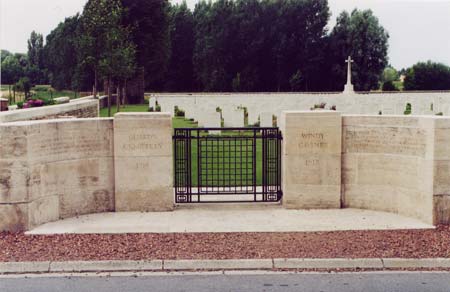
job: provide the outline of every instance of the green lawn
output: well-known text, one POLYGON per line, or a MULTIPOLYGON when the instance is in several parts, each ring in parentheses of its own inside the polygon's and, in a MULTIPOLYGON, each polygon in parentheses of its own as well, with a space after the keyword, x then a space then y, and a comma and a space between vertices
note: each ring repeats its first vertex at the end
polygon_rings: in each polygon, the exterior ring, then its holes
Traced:
MULTIPOLYGON (((147 112, 148 110, 148 104, 139 104, 135 105, 126 105, 121 107, 120 110, 122 112, 147 112)), ((103 117, 108 117, 108 108, 104 108, 100 110, 100 116, 103 117)), ((111 116, 115 116, 113 115, 117 112, 116 110, 116 106, 114 105, 115 106, 111 106, 111 116)))
MULTIPOLYGON (((220 135, 212 135, 205 132, 200 132, 200 137, 209 136, 207 143, 204 138, 201 141, 202 152, 200 155, 201 165, 204 175, 207 171, 209 182, 202 181, 202 185, 226 186, 241 185, 253 185, 252 176, 253 152, 253 147, 256 146, 255 164, 256 170, 256 184, 262 185, 262 138, 257 138, 254 145, 253 135, 253 131, 222 131, 220 135), (215 138, 221 136, 220 140, 215 138), (229 138, 223 138, 224 136, 229 138)), ((191 174, 192 184, 194 187, 198 185, 198 168, 199 156, 198 149, 199 145, 198 134, 195 130, 190 133, 194 137, 191 141, 191 174)), ((183 127, 197 127, 191 122, 178 118, 174 118, 174 128, 183 127)), ((182 156, 184 144, 180 143, 178 145, 178 152, 182 156)), ((261 137, 258 132, 257 137, 261 137)))
POLYGON ((76 92, 67 90, 63 90, 65 91, 56 91, 52 92, 46 91, 36 91, 34 95, 33 94, 33 98, 37 98, 44 99, 42 98, 48 99, 55 98, 59 97, 66 96, 70 97, 71 99, 78 98, 79 96, 76 92))

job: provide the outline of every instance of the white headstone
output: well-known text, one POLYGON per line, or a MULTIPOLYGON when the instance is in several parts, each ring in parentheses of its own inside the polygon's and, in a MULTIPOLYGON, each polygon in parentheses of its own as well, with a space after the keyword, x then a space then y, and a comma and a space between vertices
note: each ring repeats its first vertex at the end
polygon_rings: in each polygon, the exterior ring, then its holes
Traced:
POLYGON ((242 109, 233 109, 235 110, 231 111, 231 127, 244 127, 244 110, 242 109))
POLYGON ((253 125, 258 122, 258 113, 256 109, 252 109, 254 110, 248 110, 248 125, 253 125))
POLYGON ((273 127, 273 114, 269 112, 264 112, 260 114, 260 127, 273 127))
MULTIPOLYGON (((221 126, 221 117, 220 112, 209 112, 202 115, 203 125, 206 128, 220 128, 221 126)), ((220 131, 211 131, 208 133, 215 134, 220 134, 220 131)))
POLYGON ((243 109, 239 109, 235 107, 225 107, 223 108, 222 109, 222 116, 224 120, 224 126, 227 127, 244 127, 244 111, 243 109))
POLYGON ((224 106, 221 107, 222 115, 223 120, 224 118, 224 126, 227 127, 232 127, 232 112, 234 109, 234 107, 224 105, 224 106))
POLYGON ((154 111, 156 107, 156 98, 153 96, 151 96, 149 100, 149 108, 153 108, 154 111))

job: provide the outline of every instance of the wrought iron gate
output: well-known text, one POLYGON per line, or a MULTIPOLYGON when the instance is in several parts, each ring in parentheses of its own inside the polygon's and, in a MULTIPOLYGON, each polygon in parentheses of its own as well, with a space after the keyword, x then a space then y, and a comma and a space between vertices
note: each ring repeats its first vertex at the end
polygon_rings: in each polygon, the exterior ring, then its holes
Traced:
POLYGON ((175 199, 176 203, 230 202, 272 202, 279 201, 282 195, 281 184, 281 133, 278 128, 176 128, 174 132, 173 140, 174 148, 174 173, 175 199))

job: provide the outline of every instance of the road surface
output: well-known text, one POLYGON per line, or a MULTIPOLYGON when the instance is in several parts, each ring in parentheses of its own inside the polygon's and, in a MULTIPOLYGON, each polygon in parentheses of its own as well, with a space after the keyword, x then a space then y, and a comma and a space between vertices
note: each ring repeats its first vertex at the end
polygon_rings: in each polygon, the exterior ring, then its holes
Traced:
POLYGON ((77 291, 81 292, 88 291, 101 292, 124 291, 165 291, 169 292, 186 291, 202 292, 207 291, 244 291, 249 292, 258 291, 331 291, 335 292, 366 291, 406 291, 410 292, 417 291, 450 292, 450 272, 377 272, 355 273, 307 273, 243 272, 229 272, 225 274, 212 273, 171 274, 151 273, 137 275, 129 274, 96 275, 92 274, 88 276, 44 275, 27 277, 21 276, 0 276, 0 291, 5 292, 36 292, 77 291))

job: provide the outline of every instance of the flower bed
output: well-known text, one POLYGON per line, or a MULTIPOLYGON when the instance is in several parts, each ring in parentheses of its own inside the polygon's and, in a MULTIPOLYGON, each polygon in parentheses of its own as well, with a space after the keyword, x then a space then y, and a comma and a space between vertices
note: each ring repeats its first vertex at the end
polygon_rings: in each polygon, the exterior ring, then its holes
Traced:
POLYGON ((17 105, 19 109, 23 109, 36 107, 40 107, 50 105, 54 105, 55 103, 53 99, 47 99, 43 98, 43 99, 34 98, 30 98, 24 102, 18 102, 17 105))

